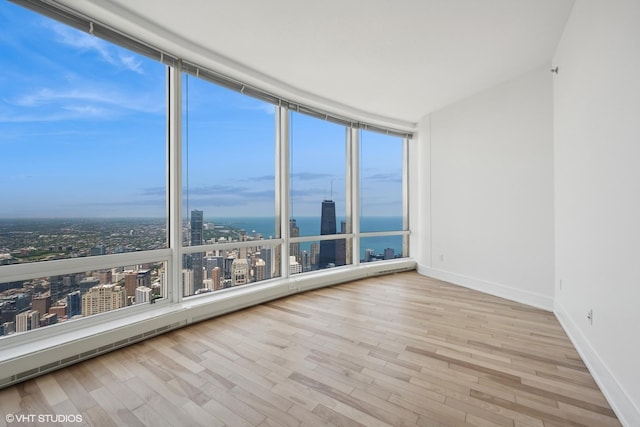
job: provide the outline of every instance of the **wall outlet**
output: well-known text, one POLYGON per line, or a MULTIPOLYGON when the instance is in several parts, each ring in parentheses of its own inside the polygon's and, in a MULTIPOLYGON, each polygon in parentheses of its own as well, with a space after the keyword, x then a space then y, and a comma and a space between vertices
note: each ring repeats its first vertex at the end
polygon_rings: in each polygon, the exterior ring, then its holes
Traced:
POLYGON ((563 286, 563 282, 561 278, 559 281, 559 289, 562 290, 563 286))
POLYGON ((444 262, 444 254, 440 254, 439 258, 440 260, 440 262, 444 262))
POLYGON ((587 314, 587 318, 590 324, 593 324, 593 309, 589 309, 588 313, 587 314))

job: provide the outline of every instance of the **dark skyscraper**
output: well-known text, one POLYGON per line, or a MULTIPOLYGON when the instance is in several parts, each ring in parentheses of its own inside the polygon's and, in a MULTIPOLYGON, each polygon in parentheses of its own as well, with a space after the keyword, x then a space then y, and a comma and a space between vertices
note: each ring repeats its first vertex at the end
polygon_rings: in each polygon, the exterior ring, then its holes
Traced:
POLYGON ((67 315, 69 319, 76 315, 80 315, 82 312, 82 307, 81 305, 82 299, 80 291, 75 291, 68 294, 67 297, 67 315))
MULTIPOLYGON (((273 252, 271 248, 265 247, 266 248, 261 248, 260 253, 261 258, 265 261, 265 279, 269 279, 273 277, 273 252)), ((278 277, 277 273, 275 276, 278 277)))
MULTIPOLYGON (((193 210, 191 213, 191 246, 203 245, 203 211, 193 210)), ((191 264, 193 271, 193 291, 195 292, 203 287, 203 261, 204 253, 193 253, 191 256, 191 264)))
MULTIPOLYGON (((325 235, 336 234, 336 225, 335 202, 332 200, 325 200, 322 202, 321 225, 320 234, 325 235)), ((320 242, 319 263, 319 268, 333 267, 336 263, 336 240, 326 240, 320 242)))
MULTIPOLYGON (((300 243, 290 243, 289 256, 295 256, 296 261, 300 262, 301 259, 300 254, 300 243)), ((300 237, 300 231, 295 219, 290 219, 290 237, 300 237)))

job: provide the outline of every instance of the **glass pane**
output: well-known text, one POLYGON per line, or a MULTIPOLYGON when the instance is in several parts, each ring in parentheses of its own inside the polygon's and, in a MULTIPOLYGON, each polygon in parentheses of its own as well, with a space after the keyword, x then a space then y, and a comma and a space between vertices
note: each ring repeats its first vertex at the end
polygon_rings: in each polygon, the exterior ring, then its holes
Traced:
POLYGON ((12 282, 0 283, 0 290, 3 294, 0 304, 1 321, 0 326, 0 334, 5 336, 75 319, 78 319, 138 304, 151 303, 165 295, 166 283, 166 262, 156 262, 147 264, 98 270, 12 282))
POLYGON ((388 231, 402 231, 403 199, 402 187, 403 171, 403 142, 402 138, 366 131, 362 131, 360 135, 360 150, 361 156, 360 163, 361 195, 360 212, 360 232, 388 231))
POLYGON ((256 246, 210 251, 185 255, 183 262, 182 278, 183 286, 183 296, 188 296, 202 294, 270 279, 280 277, 280 252, 278 246, 266 246, 256 240, 256 246), (195 286, 198 279, 198 270, 202 281, 202 286, 195 286))
POLYGON ((339 233, 346 214, 346 184, 345 180, 346 150, 346 132, 345 127, 298 113, 291 112, 290 153, 291 162, 290 171, 290 219, 292 228, 294 219, 300 236, 310 236, 339 233))
MULTIPOLYGON (((185 234, 184 245, 189 246, 218 241, 222 236, 214 232, 219 224, 233 225, 248 217, 260 221, 260 232, 265 239, 275 237, 275 107, 270 104, 254 99, 191 76, 183 75, 184 96, 183 117, 183 216, 190 231, 185 234), (195 228, 201 227, 202 220, 211 227, 201 232, 195 228)), ((250 233, 255 229, 234 225, 235 230, 243 228, 250 233)))
POLYGON ((0 264, 27 262, 166 247, 166 69, 163 65, 82 32, 6 2, 0 4, 0 127, 0 166, 4 183, 0 188, 0 264))
MULTIPOLYGON (((195 246, 205 244, 275 238, 275 106, 226 89, 203 80, 183 74, 183 185, 184 246, 195 246)), ((205 265, 206 252, 199 252, 184 256, 184 268, 189 271, 184 280, 184 295, 192 295, 217 286, 207 288, 205 265)))
POLYGON ((403 236, 381 236, 379 237, 368 237, 360 239, 360 262, 370 262, 374 261, 394 259, 403 257, 403 236))

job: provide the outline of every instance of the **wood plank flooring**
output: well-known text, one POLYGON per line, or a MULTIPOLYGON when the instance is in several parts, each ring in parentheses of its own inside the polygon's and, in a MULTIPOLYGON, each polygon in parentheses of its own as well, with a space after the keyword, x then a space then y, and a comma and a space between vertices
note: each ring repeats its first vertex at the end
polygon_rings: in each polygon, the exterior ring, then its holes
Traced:
MULTIPOLYGON (((53 425, 130 426, 389 426, 509 426, 513 427, 592 426, 619 426, 619 422, 553 314, 408 272, 367 279, 289 297, 184 328, 0 391, 0 414, 82 415, 82 423, 66 422, 53 425)), ((32 423, 8 423, 12 425, 43 425, 36 420, 32 423)))

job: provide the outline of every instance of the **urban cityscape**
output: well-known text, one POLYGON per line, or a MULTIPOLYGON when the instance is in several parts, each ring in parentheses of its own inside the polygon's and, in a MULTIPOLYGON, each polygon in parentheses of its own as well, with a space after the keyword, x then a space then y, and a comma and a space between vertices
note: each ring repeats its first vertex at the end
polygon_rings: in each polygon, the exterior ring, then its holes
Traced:
MULTIPOLYGON (((151 303, 164 295, 166 283, 166 266, 164 262, 157 262, 17 281, 0 283, 0 337, 118 309, 137 304, 151 303)), ((50 219, 46 220, 26 219, 0 219, 0 274, 3 265, 95 256, 165 248, 168 244, 165 219, 50 219)), ((194 246, 219 243, 243 243, 234 249, 217 249, 183 255, 182 279, 183 296, 197 295, 280 277, 281 253, 279 244, 269 244, 270 237, 254 229, 248 230, 206 220, 204 211, 193 209, 183 227, 183 246, 194 246)), ((314 242, 289 244, 289 275, 352 264, 351 246, 346 239, 333 239, 314 242)), ((320 235, 347 234, 347 224, 342 220, 338 229, 334 200, 323 200, 321 206, 320 235)), ((361 262, 392 259, 403 255, 390 246, 377 250, 366 248, 361 262)), ((292 218, 289 222, 289 235, 293 238, 301 236, 298 220, 292 218)))

